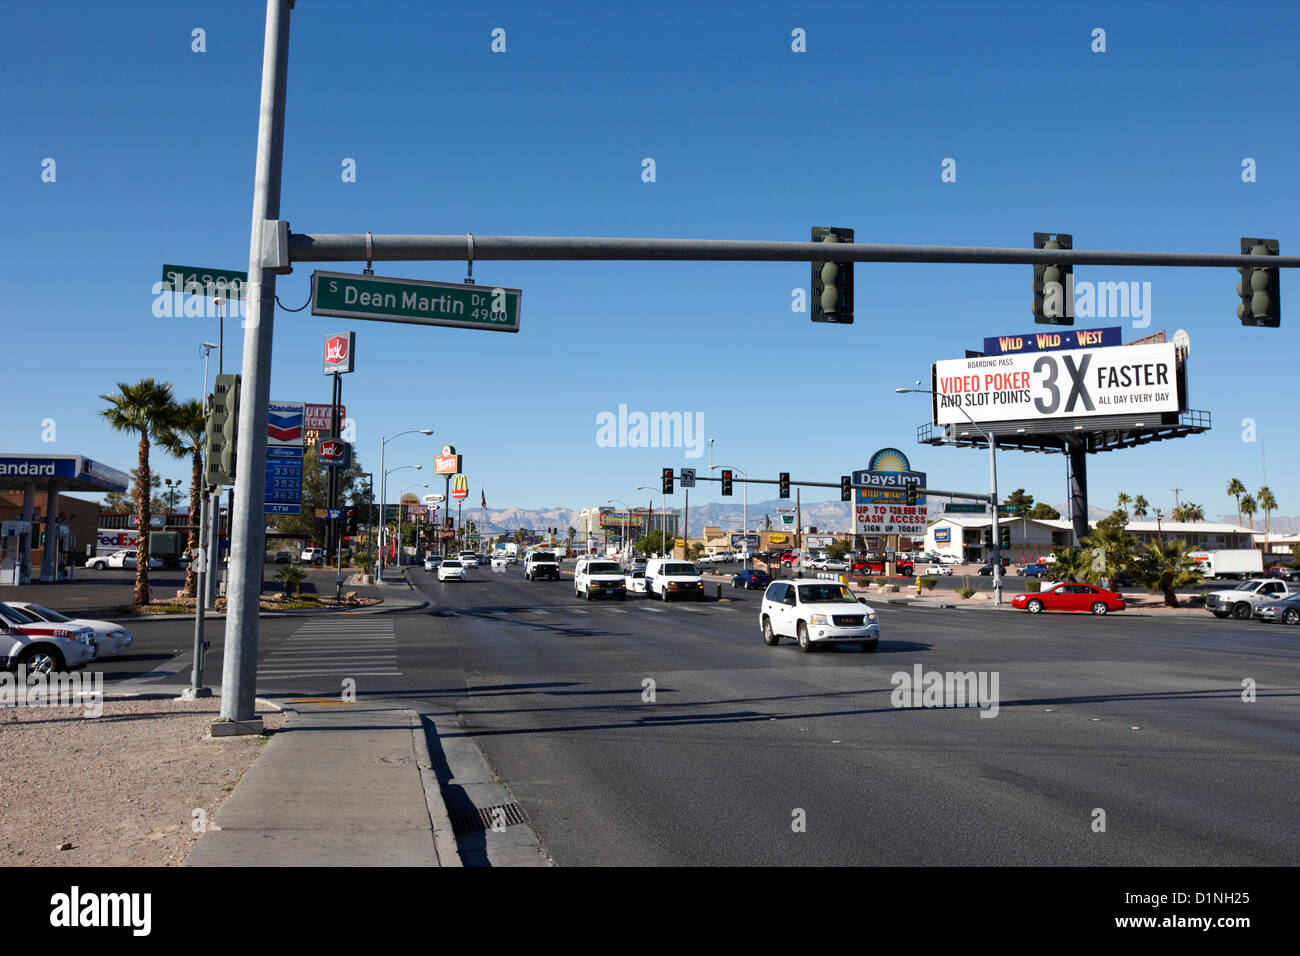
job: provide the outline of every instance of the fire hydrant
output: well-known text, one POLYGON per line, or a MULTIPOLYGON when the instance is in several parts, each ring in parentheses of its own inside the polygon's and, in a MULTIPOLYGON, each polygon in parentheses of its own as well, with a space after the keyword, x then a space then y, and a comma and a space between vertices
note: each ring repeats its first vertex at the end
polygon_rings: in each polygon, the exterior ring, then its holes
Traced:
POLYGON ((918 575, 915 579, 916 596, 921 596, 922 590, 921 580, 918 575))

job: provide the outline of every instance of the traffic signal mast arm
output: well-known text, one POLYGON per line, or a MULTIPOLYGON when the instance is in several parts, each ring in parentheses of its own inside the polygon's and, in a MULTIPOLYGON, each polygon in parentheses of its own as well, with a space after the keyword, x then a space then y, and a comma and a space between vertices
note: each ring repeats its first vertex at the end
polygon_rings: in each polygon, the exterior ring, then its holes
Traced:
MULTIPOLYGON (((1211 268, 1252 266, 1272 269, 1300 267, 1300 256, 1154 252, 1072 249, 1049 249, 780 241, 596 237, 473 236, 475 260, 523 261, 527 260, 764 261, 914 262, 949 263, 1203 267, 1211 268)), ((454 261, 466 259, 466 235, 320 234, 288 234, 288 261, 293 262, 423 261, 454 261)))
MULTIPOLYGON (((917 486, 917 495, 930 495, 966 499, 987 502, 991 500, 992 495, 933 489, 917 486)), ((793 486, 834 488, 838 490, 842 487, 841 482, 798 481, 792 480, 788 483, 793 486)), ((780 479, 768 479, 733 477, 731 481, 760 484, 780 484, 780 479)), ((696 475, 695 482, 711 481, 720 482, 722 477, 696 475)), ((851 487, 860 488, 879 487, 851 483, 851 487)), ((890 490, 902 491, 901 486, 890 490)))

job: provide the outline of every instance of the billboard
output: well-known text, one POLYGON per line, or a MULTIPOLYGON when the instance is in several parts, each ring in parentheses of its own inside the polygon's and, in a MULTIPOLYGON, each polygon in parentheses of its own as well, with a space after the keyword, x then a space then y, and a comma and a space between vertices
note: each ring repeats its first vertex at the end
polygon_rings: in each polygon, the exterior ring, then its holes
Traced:
POLYGON ((909 482, 922 488, 926 487, 926 473, 911 470, 907 455, 895 448, 883 448, 872 455, 867 469, 853 471, 854 499, 854 529, 856 534, 892 534, 915 535, 925 534, 929 509, 924 495, 919 495, 916 505, 906 505, 906 487, 909 482))
POLYGON ((270 401, 268 407, 267 446, 272 447, 302 447, 304 443, 304 428, 305 406, 303 402, 284 402, 270 401))
POLYGON ((1175 412, 1180 410, 1175 345, 1167 343, 945 360, 934 363, 934 425, 939 426, 977 422, 988 422, 1175 412))
POLYGON ((351 373, 354 369, 353 360, 355 345, 355 332, 344 332, 326 336, 324 342, 323 365, 323 374, 332 374, 351 373))
POLYGON ((462 457, 456 453, 453 446, 444 445, 439 455, 435 457, 434 473, 440 475, 454 475, 462 470, 462 457))

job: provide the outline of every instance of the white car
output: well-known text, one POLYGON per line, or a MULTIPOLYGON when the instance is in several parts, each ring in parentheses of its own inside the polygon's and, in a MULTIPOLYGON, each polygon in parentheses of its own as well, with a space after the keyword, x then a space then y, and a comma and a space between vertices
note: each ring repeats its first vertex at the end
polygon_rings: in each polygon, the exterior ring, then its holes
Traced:
POLYGON ((507 568, 509 562, 508 557, 504 554, 497 554, 492 556, 490 565, 493 570, 503 570, 507 568))
MULTIPOLYGON (((138 551, 134 549, 124 549, 105 556, 97 556, 86 561, 85 567, 97 570, 103 570, 111 568, 120 569, 136 569, 138 560, 138 551)), ((157 557, 149 559, 149 568, 154 569, 159 569, 163 567, 163 561, 157 557)))
POLYGON ((847 586, 824 580, 796 580, 792 581, 774 581, 765 591, 760 608, 760 628, 767 646, 777 646, 781 637, 790 637, 798 641, 801 650, 808 652, 821 644, 844 643, 858 643, 864 651, 876 651, 880 634, 877 614, 863 599, 855 598, 847 586))
POLYGON ((937 562, 946 565, 959 565, 964 563, 964 560, 959 556, 947 554, 940 554, 937 562))
POLYGON ((440 557, 431 555, 424 558, 423 566, 425 571, 433 571, 437 569, 443 561, 440 557))
POLYGON ((954 574, 952 566, 941 564, 932 564, 927 567, 922 576, 927 575, 937 575, 941 576, 946 575, 950 576, 954 574))
POLYGON ((23 610, 45 622, 53 624, 62 624, 73 628, 88 627, 93 630, 95 643, 98 649, 97 660, 120 655, 133 644, 133 635, 120 625, 104 621, 72 618, 43 606, 26 602, 9 602, 9 606, 23 610))
POLYGON ((704 600, 703 579, 697 567, 689 562, 671 559, 656 559, 649 562, 646 569, 647 593, 666 602, 672 598, 693 598, 698 601, 704 600))
POLYGON ((575 596, 591 600, 594 595, 605 595, 625 600, 627 591, 626 579, 618 563, 612 560, 595 558, 580 559, 574 571, 575 596))
POLYGON ((644 570, 633 570, 625 575, 625 583, 626 591, 630 593, 646 593, 646 574, 644 570))
POLYGON ((302 550, 300 557, 301 562, 310 564, 323 559, 324 553, 323 548, 309 547, 302 550))
POLYGON ((9 669, 26 668, 28 673, 50 674, 85 665, 95 658, 97 651, 91 628, 46 623, 29 612, 0 603, 0 666, 9 669))
POLYGON ((467 580, 464 563, 458 559, 453 559, 449 558, 441 563, 437 570, 437 576, 439 583, 451 579, 457 579, 461 581, 467 580))

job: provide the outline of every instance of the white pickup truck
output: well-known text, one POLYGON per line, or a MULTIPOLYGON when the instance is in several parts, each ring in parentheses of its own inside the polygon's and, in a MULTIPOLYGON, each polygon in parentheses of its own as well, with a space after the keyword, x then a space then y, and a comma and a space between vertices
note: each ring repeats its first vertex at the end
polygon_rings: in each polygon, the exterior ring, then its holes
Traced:
POLYGON ((1231 616, 1240 620, 1251 620, 1254 607, 1262 603, 1280 600, 1289 594, 1300 593, 1300 585, 1273 579, 1250 579, 1242 582, 1232 589, 1209 592, 1206 597, 1205 608, 1217 617, 1224 618, 1231 616))

